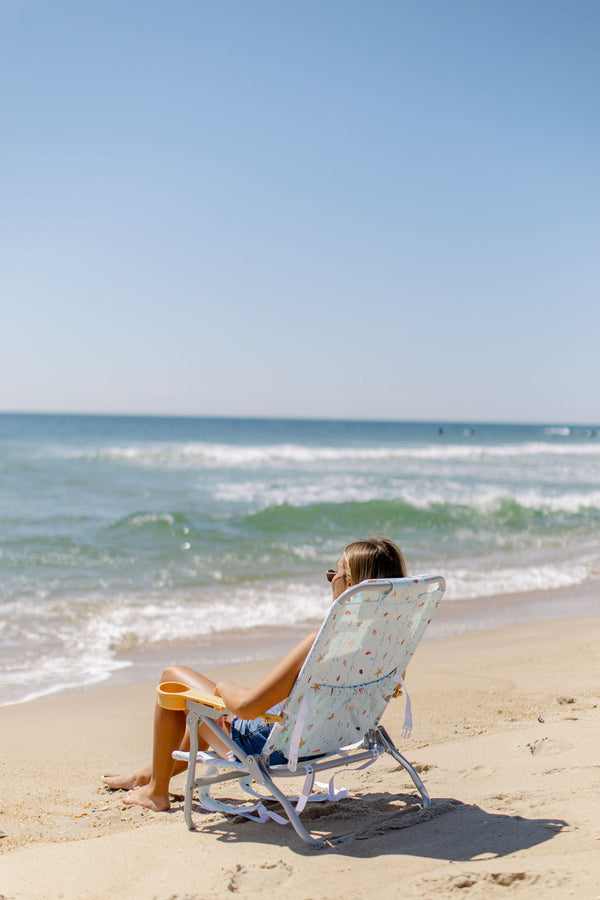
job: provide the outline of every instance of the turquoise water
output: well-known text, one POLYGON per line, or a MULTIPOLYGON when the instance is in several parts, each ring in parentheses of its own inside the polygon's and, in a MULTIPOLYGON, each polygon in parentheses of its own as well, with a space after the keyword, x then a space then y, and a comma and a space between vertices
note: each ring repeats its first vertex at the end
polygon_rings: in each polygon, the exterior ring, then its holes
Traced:
POLYGON ((448 583, 447 602, 526 590, 544 590, 581 583, 599 575, 600 501, 600 433, 591 427, 386 423, 132 417, 0 415, 0 633, 2 640, 0 704, 62 688, 100 681, 121 664, 129 651, 168 641, 206 640, 218 632, 222 638, 321 619, 330 597, 323 574, 350 540, 375 532, 389 533, 403 548, 411 571, 443 573, 448 583))

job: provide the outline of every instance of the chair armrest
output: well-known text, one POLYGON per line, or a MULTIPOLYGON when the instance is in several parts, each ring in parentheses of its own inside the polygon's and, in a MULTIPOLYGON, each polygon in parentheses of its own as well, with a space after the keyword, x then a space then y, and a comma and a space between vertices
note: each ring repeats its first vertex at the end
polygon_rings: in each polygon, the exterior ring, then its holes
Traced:
POLYGON ((186 700, 193 700, 203 705, 227 714, 229 711, 222 698, 214 694, 191 688, 185 692, 186 700))
MULTIPOLYGON (((184 684, 176 682, 163 682, 157 686, 158 702, 161 707, 173 710, 185 710, 188 702, 192 701, 200 705, 217 711, 223 716, 231 713, 221 697, 195 688, 191 688, 184 684)), ((282 722, 282 716, 278 714, 265 713, 256 717, 264 720, 269 723, 282 722)))
POLYGON ((194 701, 204 706, 218 711, 226 715, 229 711, 223 699, 214 694, 190 687, 182 683, 176 682, 163 682, 157 686, 158 702, 162 708, 174 710, 185 710, 188 701, 194 701))

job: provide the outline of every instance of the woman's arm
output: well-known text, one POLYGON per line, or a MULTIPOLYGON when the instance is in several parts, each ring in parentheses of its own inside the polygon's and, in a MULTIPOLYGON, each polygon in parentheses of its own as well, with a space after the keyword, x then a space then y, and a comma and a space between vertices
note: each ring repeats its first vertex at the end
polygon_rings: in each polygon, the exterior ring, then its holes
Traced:
POLYGON ((242 687, 231 681, 221 681, 216 685, 215 693, 222 698, 230 711, 241 718, 251 719, 259 716, 277 703, 282 701, 288 696, 300 670, 318 633, 314 632, 301 641, 270 673, 253 687, 249 688, 242 687))

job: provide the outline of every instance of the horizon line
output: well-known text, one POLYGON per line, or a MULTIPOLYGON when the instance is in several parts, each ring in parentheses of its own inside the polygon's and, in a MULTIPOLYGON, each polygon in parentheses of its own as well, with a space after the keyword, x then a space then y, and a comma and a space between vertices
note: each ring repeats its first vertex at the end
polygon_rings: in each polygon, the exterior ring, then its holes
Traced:
POLYGON ((572 422, 564 420, 526 420, 456 419, 414 418, 400 419, 335 417, 244 414, 159 413, 133 412, 62 411, 56 410, 49 411, 31 410, 0 410, 0 416, 25 416, 115 418, 197 419, 265 421, 298 422, 335 422, 353 424, 401 424, 464 425, 496 425, 517 426, 568 427, 572 428, 583 427, 600 428, 600 422, 572 422))

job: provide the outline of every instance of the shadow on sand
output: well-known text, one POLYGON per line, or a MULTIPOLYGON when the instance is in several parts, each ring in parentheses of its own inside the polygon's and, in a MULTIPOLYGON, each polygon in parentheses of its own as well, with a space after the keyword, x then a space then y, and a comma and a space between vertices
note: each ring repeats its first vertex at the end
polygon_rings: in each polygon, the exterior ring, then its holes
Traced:
POLYGON ((203 823, 200 810, 196 817, 199 833, 209 833, 225 842, 245 842, 286 846, 301 854, 331 852, 351 856, 370 857, 398 854, 451 861, 500 858, 545 842, 569 825, 563 819, 528 819, 521 816, 488 812, 478 806, 466 804, 454 798, 433 798, 431 809, 425 811, 416 803, 414 795, 394 795, 379 793, 369 795, 368 801, 360 796, 334 804, 316 804, 303 812, 302 821, 315 837, 329 842, 329 846, 315 849, 302 842, 290 825, 282 827, 272 823, 258 824, 239 817, 203 823))

